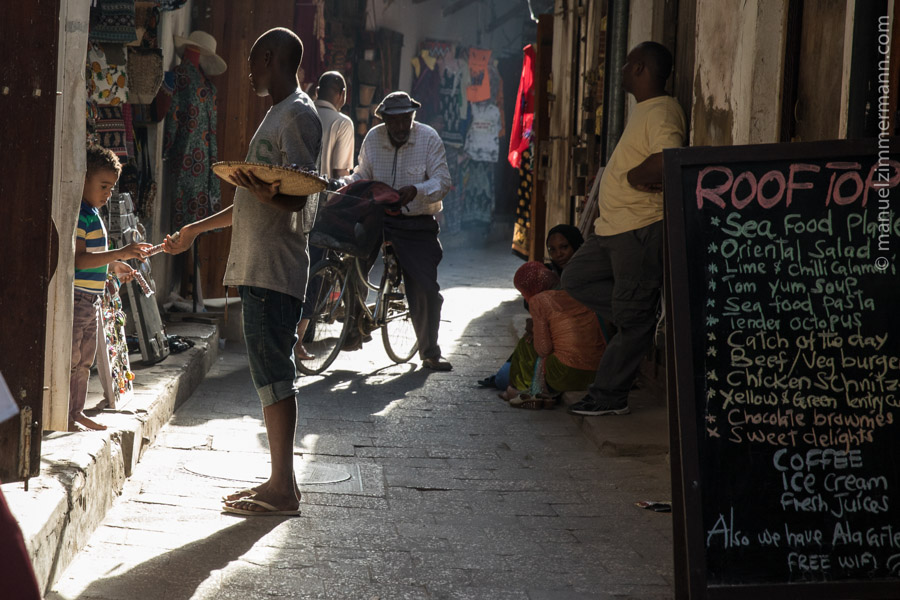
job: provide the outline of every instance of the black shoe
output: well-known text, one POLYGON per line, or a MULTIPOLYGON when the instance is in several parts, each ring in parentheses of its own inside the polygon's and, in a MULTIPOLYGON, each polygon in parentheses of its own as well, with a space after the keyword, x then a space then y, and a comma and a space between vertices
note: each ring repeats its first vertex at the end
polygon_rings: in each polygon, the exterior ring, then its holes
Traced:
POLYGON ((492 375, 483 379, 477 381, 478 387, 483 388, 492 388, 490 389, 496 388, 496 375, 492 375))
POLYGON ((569 413, 578 415, 587 416, 623 415, 631 413, 627 405, 627 401, 614 405, 608 402, 596 401, 589 396, 585 396, 582 400, 571 405, 568 409, 569 413))
POLYGON ((451 371, 452 367, 451 363, 445 360, 442 360, 442 357, 437 357, 433 358, 427 358, 422 361, 422 368, 429 369, 437 371, 451 371))

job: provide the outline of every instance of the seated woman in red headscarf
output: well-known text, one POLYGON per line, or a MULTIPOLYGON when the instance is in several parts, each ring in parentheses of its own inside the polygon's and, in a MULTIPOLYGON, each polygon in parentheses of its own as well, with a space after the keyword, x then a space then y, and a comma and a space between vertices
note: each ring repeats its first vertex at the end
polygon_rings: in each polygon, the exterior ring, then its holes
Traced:
POLYGON ((531 332, 520 339, 511 357, 509 388, 499 395, 507 401, 532 387, 538 361, 542 359, 536 373, 543 376, 545 391, 554 394, 566 391, 586 389, 594 381, 595 372, 606 345, 596 314, 562 290, 552 289, 559 284, 558 275, 538 262, 533 261, 520 266, 515 275, 514 284, 526 300, 532 320, 531 332))

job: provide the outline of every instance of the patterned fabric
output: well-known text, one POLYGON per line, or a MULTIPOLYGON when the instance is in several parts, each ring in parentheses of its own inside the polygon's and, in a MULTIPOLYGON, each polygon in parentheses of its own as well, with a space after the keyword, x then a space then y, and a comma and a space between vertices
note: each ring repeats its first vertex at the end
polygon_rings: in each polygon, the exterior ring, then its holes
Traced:
MULTIPOLYGON (((82 200, 76 230, 76 240, 84 240, 88 253, 102 252, 107 250, 107 234, 98 210, 82 200)), ((75 269, 75 279, 74 283, 75 289, 87 293, 100 295, 104 292, 107 273, 107 264, 99 267, 88 269, 75 269)))
POLYGON ((155 1, 138 1, 136 4, 136 15, 135 22, 138 42, 140 47, 145 48, 159 48, 158 30, 161 11, 159 3, 155 1))
POLYGON ((472 120, 466 137, 465 150, 472 160, 493 163, 497 162, 499 157, 499 135, 501 127, 501 114, 499 109, 495 104, 485 102, 471 104, 472 120))
POLYGON ((559 283, 559 276, 553 271, 547 268, 543 263, 536 261, 530 261, 520 266, 515 273, 513 282, 515 287, 523 296, 526 302, 530 301, 533 296, 556 287, 559 283))
POLYGON ((451 184, 444 146, 436 131, 427 125, 414 121, 408 142, 396 149, 390 141, 384 124, 373 127, 364 140, 359 155, 359 165, 353 174, 341 180, 343 185, 364 179, 381 181, 397 189, 413 184, 418 190, 416 198, 403 208, 403 215, 409 216, 439 213, 442 208, 442 201, 450 188, 451 184))
POLYGON ((127 81, 125 65, 109 64, 103 49, 99 44, 92 43, 88 49, 87 58, 87 71, 86 75, 88 98, 100 104, 106 104, 115 106, 126 101, 127 97, 127 81))
POLYGON ((490 99, 491 95, 490 77, 488 68, 491 56, 491 51, 474 48, 469 48, 469 67, 471 83, 467 89, 467 99, 471 102, 481 102, 490 99))
POLYGON ((531 202, 533 190, 533 159, 532 155, 533 147, 529 146, 522 153, 522 158, 519 168, 520 183, 518 190, 518 202, 516 210, 516 220, 513 233, 512 248, 513 253, 527 260, 530 253, 529 232, 531 225, 530 220, 531 202))
POLYGON ((111 150, 120 158, 127 159, 128 155, 126 135, 126 127, 123 112, 124 104, 113 106, 97 105, 98 116, 95 122, 95 131, 100 145, 111 150))
POLYGON ((123 44, 135 41, 137 37, 135 22, 135 0, 97 0, 98 4, 97 9, 92 10, 89 37, 91 41, 123 44))
POLYGON ((491 224, 494 206, 494 177, 495 167, 494 163, 467 160, 462 164, 461 175, 463 191, 463 208, 462 221, 464 226, 484 225, 491 224))
POLYGON ((206 217, 218 211, 220 207, 220 180, 212 171, 211 166, 217 160, 217 143, 216 130, 217 122, 216 89, 203 72, 188 60, 174 68, 175 82, 171 106, 165 124, 164 147, 163 151, 175 196, 173 203, 173 228, 178 228, 206 217))
POLYGON ((451 188, 442 201, 443 209, 440 215, 440 224, 442 233, 449 234, 459 233, 462 228, 462 194, 460 174, 460 149, 450 144, 445 144, 445 149, 451 184, 451 188))
POLYGON ((180 8, 185 4, 187 0, 159 0, 160 9, 164 11, 171 11, 180 8))
POLYGON ((459 67, 459 63, 456 59, 444 60, 444 68, 441 75, 441 82, 439 90, 440 98, 440 112, 443 124, 440 134, 445 144, 462 145, 465 140, 465 134, 467 123, 460 114, 461 90, 461 71, 459 67))

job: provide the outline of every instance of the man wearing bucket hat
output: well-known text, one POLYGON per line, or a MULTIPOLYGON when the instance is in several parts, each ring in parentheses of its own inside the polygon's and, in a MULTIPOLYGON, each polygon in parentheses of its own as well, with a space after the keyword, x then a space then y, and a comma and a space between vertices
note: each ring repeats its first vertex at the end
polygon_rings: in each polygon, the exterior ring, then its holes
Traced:
POLYGON ((438 239, 439 227, 434 215, 442 210, 442 200, 452 186, 443 143, 436 131, 428 125, 414 121, 415 111, 422 105, 404 92, 394 92, 387 95, 374 112, 384 123, 371 129, 363 141, 359 155, 359 164, 353 174, 340 180, 342 186, 360 180, 373 180, 385 183, 398 190, 403 208, 399 216, 384 216, 384 237, 392 244, 402 268, 411 315, 419 346, 419 353, 424 368, 445 371, 452 370, 451 364, 442 358, 438 338, 442 299, 437 278, 437 268, 442 258, 442 248, 438 239))

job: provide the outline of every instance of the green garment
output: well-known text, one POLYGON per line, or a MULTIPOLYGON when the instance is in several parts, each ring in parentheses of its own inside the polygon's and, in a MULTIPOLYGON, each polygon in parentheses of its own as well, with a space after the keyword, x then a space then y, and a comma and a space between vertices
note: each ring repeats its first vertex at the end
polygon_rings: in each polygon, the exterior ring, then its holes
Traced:
MULTIPOLYGON (((587 389, 594 380, 595 371, 578 369, 567 366, 560 361, 555 355, 551 354, 545 360, 545 381, 551 392, 561 392, 587 389)), ((521 337, 511 356, 510 386, 522 391, 528 390, 531 384, 538 355, 532 344, 521 337)))

